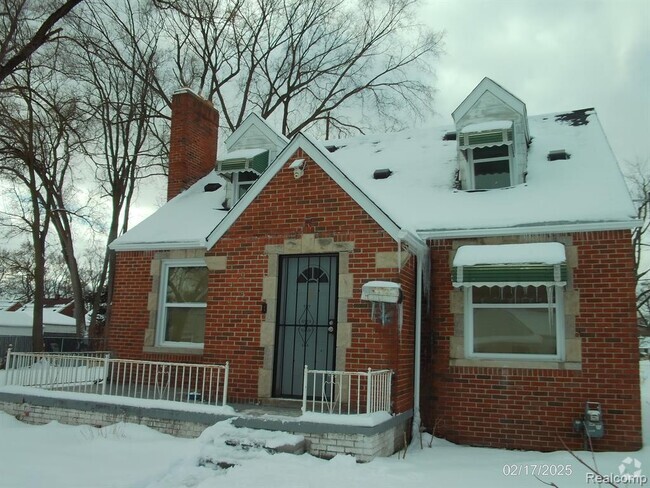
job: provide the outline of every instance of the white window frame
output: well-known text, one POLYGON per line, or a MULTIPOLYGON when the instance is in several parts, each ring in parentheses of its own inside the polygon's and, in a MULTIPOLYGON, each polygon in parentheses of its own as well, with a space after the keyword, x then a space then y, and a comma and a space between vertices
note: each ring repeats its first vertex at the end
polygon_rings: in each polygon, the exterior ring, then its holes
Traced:
MULTIPOLYGON (((553 293, 556 301, 551 305, 554 309, 556 336, 556 355, 540 354, 483 353, 474 352, 474 308, 491 308, 495 309, 512 308, 549 308, 549 303, 491 304, 473 304, 473 286, 464 287, 464 313, 465 335, 465 354, 466 358, 485 359, 540 361, 564 361, 565 355, 564 286, 554 285, 553 293)), ((511 286, 535 286, 522 283, 511 286)), ((498 286, 495 282, 493 285, 481 285, 484 286, 498 286)))
MULTIPOLYGON (((496 161, 501 161, 505 159, 505 157, 484 158, 476 159, 474 157, 474 149, 481 149, 488 146, 467 147, 468 162, 470 170, 470 187, 472 190, 476 190, 475 165, 485 163, 496 161)), ((488 147, 493 147, 506 146, 508 150, 507 159, 508 157, 509 177, 509 184, 503 187, 495 188, 479 189, 487 191, 502 188, 507 188, 513 186, 513 165, 512 144, 504 142, 505 143, 493 144, 488 147)))
MULTIPOLYGON (((178 303, 168 304, 166 299, 167 293, 167 286, 170 268, 203 267, 207 267, 204 259, 181 259, 177 260, 164 260, 161 264, 161 271, 158 312, 156 332, 156 345, 163 347, 179 347, 200 349, 204 347, 204 343, 170 341, 166 340, 165 336, 167 317, 167 310, 169 306, 184 308, 207 308, 207 303, 188 303, 180 304, 178 303)), ((204 335, 205 333, 205 322, 204 324, 204 335)))
POLYGON ((232 185, 233 183, 233 202, 236 202, 240 200, 246 192, 242 192, 242 187, 247 187, 247 192, 257 179, 249 181, 240 181, 240 172, 233 173, 232 185))

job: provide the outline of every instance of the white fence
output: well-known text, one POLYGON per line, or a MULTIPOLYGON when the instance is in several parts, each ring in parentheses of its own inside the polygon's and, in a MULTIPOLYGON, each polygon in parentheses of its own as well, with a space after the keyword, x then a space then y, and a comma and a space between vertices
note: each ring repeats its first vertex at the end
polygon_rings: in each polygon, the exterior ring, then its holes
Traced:
POLYGON ((373 370, 369 368, 367 372, 357 372, 310 370, 305 366, 304 373, 302 407, 302 413, 309 412, 336 414, 347 414, 370 413, 382 411, 391 412, 391 404, 392 370, 373 370))
POLYGON ((131 360, 112 359, 109 353, 18 353, 8 350, 5 376, 7 385, 27 386, 48 389, 58 389, 68 391, 106 395, 218 405, 225 405, 227 401, 229 362, 224 365, 211 365, 131 360))

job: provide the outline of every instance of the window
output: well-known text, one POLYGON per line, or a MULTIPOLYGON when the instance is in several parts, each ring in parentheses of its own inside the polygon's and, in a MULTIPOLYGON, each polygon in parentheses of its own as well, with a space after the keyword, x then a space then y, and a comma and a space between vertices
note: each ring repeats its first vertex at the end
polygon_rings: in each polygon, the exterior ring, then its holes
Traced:
POLYGON ((561 359, 563 352, 563 294, 561 286, 535 286, 522 284, 510 286, 470 286, 465 288, 466 353, 471 357, 541 359, 561 359))
POLYGON ((480 190, 500 188, 511 186, 510 153, 510 146, 506 145, 469 149, 473 179, 473 189, 480 190))
POLYGON ((208 284, 208 271, 203 260, 186 260, 184 261, 168 261, 163 263, 161 280, 160 307, 158 334, 158 342, 162 345, 180 345, 186 347, 199 347, 203 345, 204 339, 206 304, 208 284))
POLYGON ((484 190, 508 187, 513 185, 513 155, 512 150, 513 133, 511 121, 495 121, 494 124, 489 123, 466 126, 459 135, 458 143, 469 169, 466 184, 468 190, 484 190), (482 130, 492 125, 496 128, 500 126, 499 130, 490 129, 482 130))
POLYGON ((243 196, 257 179, 258 175, 251 171, 247 171, 243 172, 238 172, 233 175, 234 199, 235 202, 242 198, 243 196))

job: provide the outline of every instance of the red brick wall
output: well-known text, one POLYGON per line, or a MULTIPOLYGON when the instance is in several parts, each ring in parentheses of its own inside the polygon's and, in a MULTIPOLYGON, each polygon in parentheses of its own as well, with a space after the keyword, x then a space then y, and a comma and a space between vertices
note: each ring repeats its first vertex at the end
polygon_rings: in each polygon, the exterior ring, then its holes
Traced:
POLYGON ((218 127, 218 113, 211 103, 188 90, 176 92, 172 99, 172 112, 168 179, 167 200, 171 199, 214 169, 216 162, 218 127))
MULTIPOLYGON (((263 279, 267 272, 269 256, 265 254, 265 245, 283 244, 285 239, 299 238, 304 234, 315 234, 316 238, 331 238, 336 242, 354 242, 355 246, 349 257, 349 272, 354 275, 353 296, 348 302, 348 322, 352 323, 352 345, 347 349, 346 366, 347 371, 388 368, 396 371, 393 381, 393 398, 395 411, 401 412, 412 408, 412 392, 415 267, 415 259, 411 257, 399 274, 397 269, 375 269, 375 253, 379 251, 397 252, 397 243, 303 152, 299 151, 292 157, 307 159, 305 174, 296 180, 288 162, 208 254, 227 257, 227 270, 210 273, 206 321, 205 348, 202 356, 190 356, 184 360, 219 363, 230 360, 229 399, 246 401, 255 400, 258 395, 258 370, 263 367, 264 350, 260 345, 260 334, 263 279), (397 326, 382 326, 372 321, 369 302, 360 301, 361 285, 369 280, 388 280, 402 283, 405 292, 403 326, 400 333, 397 326)), ((120 356, 180 360, 178 356, 146 354, 142 352, 144 333, 148 323, 147 297, 152 285, 149 268, 153 252, 120 252, 117 259, 115 294, 110 329, 110 346, 120 356)))
POLYGON ((298 238, 304 234, 315 234, 316 238, 332 238, 336 242, 355 242, 355 248, 349 258, 349 272, 354 274, 353 297, 348 303, 348 321, 352 323, 352 346, 347 350, 346 367, 347 371, 362 371, 368 368, 391 368, 396 370, 394 393, 396 411, 404 411, 412 406, 412 389, 410 375, 413 366, 413 298, 409 296, 405 304, 404 325, 400 336, 396 327, 384 327, 371 321, 369 304, 360 300, 361 285, 370 280, 386 280, 399 281, 410 287, 413 279, 413 259, 399 275, 396 270, 375 270, 375 253, 379 251, 397 251, 397 245, 365 211, 301 150, 291 159, 306 158, 306 171, 300 179, 295 179, 287 163, 216 245, 211 254, 228 256, 227 270, 211 286, 207 319, 210 324, 218 324, 212 333, 206 334, 206 353, 217 358, 231 358, 233 396, 250 399, 256 397, 258 369, 263 366, 263 349, 258 345, 261 319, 262 280, 268 267, 268 257, 264 252, 266 244, 283 244, 285 239, 298 238))
POLYGON ((520 449, 551 450, 562 449, 561 438, 570 448, 579 449, 583 446, 582 436, 572 432, 572 421, 581 416, 586 401, 601 402, 605 427, 605 438, 592 441, 596 450, 638 450, 641 446, 641 430, 638 358, 632 249, 628 230, 572 234, 573 244, 578 248, 578 265, 573 271, 573 286, 580 295, 580 313, 576 317, 576 335, 582 338, 582 370, 575 371, 539 370, 449 366, 449 340, 454 334, 454 317, 450 310, 451 272, 450 268, 451 240, 432 243, 432 294, 433 306, 432 325, 424 333, 425 364, 423 410, 425 424, 430 428, 437 422, 437 433, 456 443, 520 449))

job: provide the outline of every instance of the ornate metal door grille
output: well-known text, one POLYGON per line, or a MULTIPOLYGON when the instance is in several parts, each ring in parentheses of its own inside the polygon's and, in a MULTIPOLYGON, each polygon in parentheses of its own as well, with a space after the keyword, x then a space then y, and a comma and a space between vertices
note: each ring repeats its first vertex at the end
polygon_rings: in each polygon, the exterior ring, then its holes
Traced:
POLYGON ((328 370, 334 369, 335 363, 338 268, 338 255, 301 255, 299 256, 281 256, 280 261, 280 274, 276 337, 276 346, 274 384, 274 393, 275 397, 298 398, 302 396, 303 376, 305 364, 311 369, 328 370))

